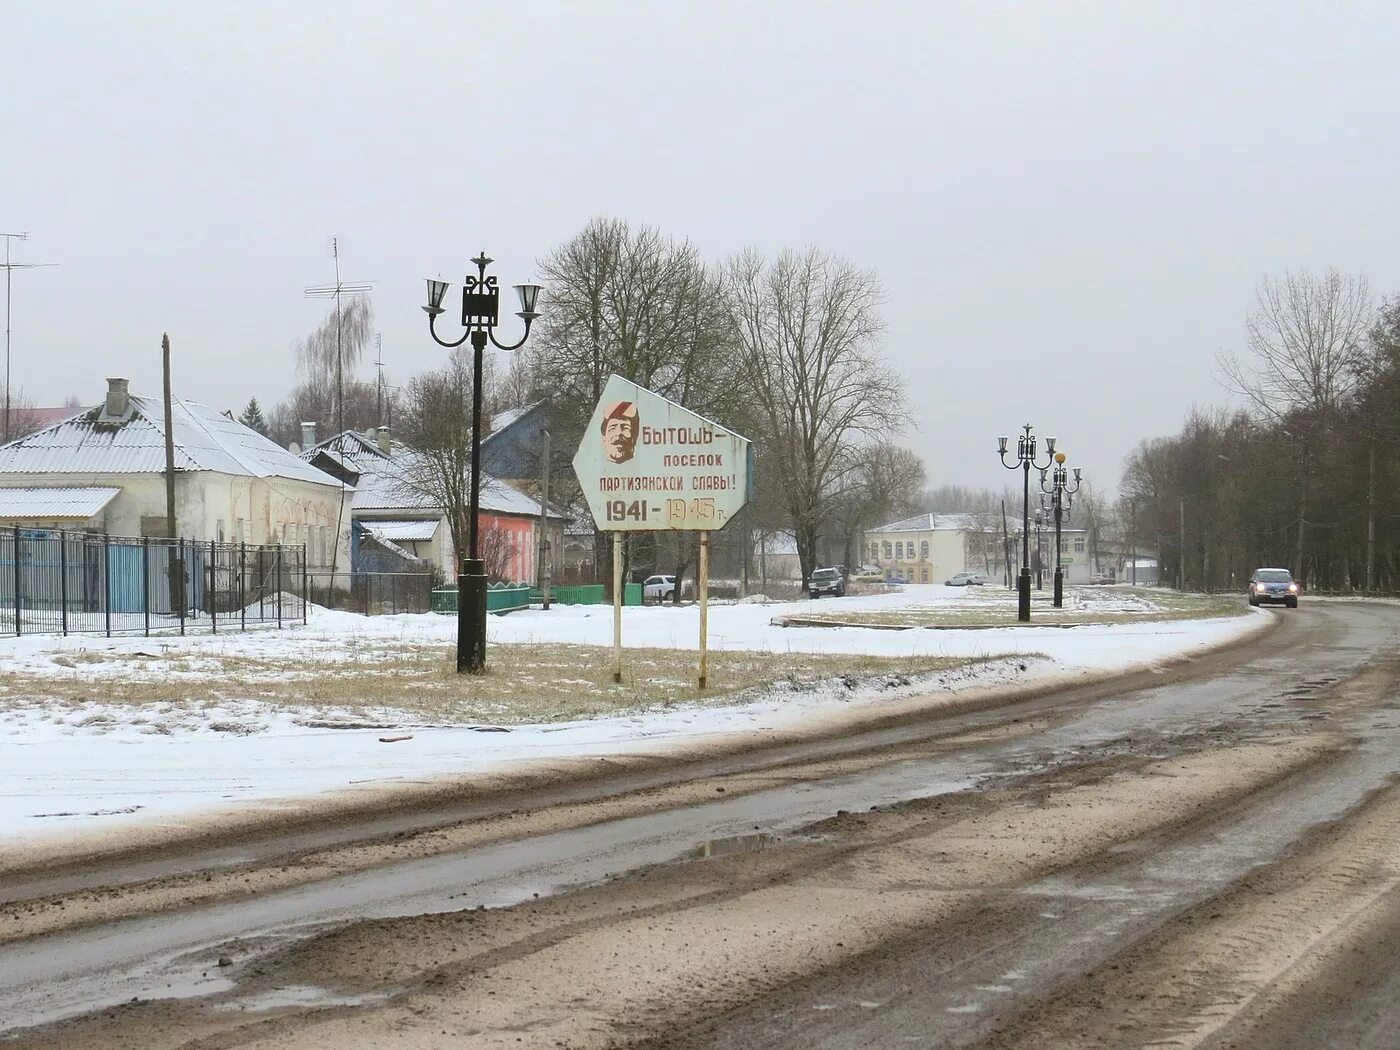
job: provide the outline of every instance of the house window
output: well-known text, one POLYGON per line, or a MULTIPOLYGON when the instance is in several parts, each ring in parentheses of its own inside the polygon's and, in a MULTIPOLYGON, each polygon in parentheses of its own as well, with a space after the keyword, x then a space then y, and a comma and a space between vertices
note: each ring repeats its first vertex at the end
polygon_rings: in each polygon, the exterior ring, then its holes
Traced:
POLYGON ((929 541, 921 541, 920 546, 920 556, 921 560, 928 560, 929 556, 929 541))
POLYGON ((1074 541, 1074 551, 1077 553, 1084 553, 1085 549, 1085 539, 1081 537, 1076 537, 1074 541))
POLYGON ((892 547, 890 541, 885 541, 883 544, 884 552, 884 556, 886 560, 890 559, 892 556, 892 547))
POLYGON ((225 542, 225 538, 224 523, 223 519, 218 519, 216 523, 216 541, 221 544, 225 542))
POLYGON ((895 545, 895 556, 897 560, 902 560, 904 556, 904 545, 902 541, 898 541, 895 545))
POLYGON ((929 571, 926 567, 921 570, 921 582, 925 583, 929 583, 929 571))
POLYGON ((235 520, 235 539, 237 543, 241 544, 245 542, 245 526, 244 519, 239 518, 235 520))

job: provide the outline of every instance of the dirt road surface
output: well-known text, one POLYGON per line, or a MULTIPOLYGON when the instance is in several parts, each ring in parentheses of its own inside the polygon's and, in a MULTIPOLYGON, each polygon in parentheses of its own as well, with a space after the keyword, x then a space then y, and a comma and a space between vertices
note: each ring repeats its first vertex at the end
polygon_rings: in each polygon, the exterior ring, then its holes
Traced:
POLYGON ((0 879, 0 1026, 10 1047, 279 1047, 861 1048, 866 1047, 1397 1047, 1400 1037, 1400 606, 1315 602, 1277 615, 1278 626, 1226 651, 1122 680, 952 705, 916 705, 809 739, 759 742, 738 753, 709 744, 683 762, 623 757, 558 777, 461 787, 370 814, 298 814, 153 842, 90 844, 61 858, 11 857, 0 879))

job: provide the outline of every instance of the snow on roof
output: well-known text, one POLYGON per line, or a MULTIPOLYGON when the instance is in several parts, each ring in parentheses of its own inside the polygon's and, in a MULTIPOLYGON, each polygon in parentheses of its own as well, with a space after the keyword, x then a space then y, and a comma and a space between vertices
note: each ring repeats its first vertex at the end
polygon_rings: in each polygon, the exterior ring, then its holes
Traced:
POLYGON ((869 530, 877 533, 894 532, 959 531, 982 531, 982 526, 972 514, 945 514, 923 513, 869 530))
MULTIPOLYGON (((164 408, 162 400, 132 395, 127 415, 113 422, 104 417, 101 405, 0 447, 0 473, 159 473, 165 470, 164 408)), ((287 479, 334 486, 327 475, 257 432, 207 406, 178 399, 171 405, 175 468, 179 471, 212 471, 236 476, 287 479)))
POLYGON ((490 430, 493 435, 505 429, 530 412, 539 402, 530 405, 504 410, 491 416, 490 423, 490 430))
MULTIPOLYGON (((442 509, 434 497, 414 483, 416 455, 399 442, 392 442, 387 456, 375 443, 352 431, 346 431, 303 452, 301 460, 313 460, 317 454, 332 453, 343 465, 359 473, 352 500, 352 511, 410 511, 442 513, 442 509)), ((538 517, 541 504, 536 500, 483 471, 480 492, 480 508, 490 513, 538 517)), ((551 507, 549 516, 557 520, 567 517, 551 507)))
POLYGON ((85 519, 95 516, 120 493, 121 489, 113 487, 24 487, 20 488, 0 488, 0 519, 51 519, 64 518, 85 519))
POLYGON ((380 538, 394 542, 423 542, 430 541, 436 532, 442 519, 431 519, 403 520, 367 520, 360 522, 366 529, 380 538))

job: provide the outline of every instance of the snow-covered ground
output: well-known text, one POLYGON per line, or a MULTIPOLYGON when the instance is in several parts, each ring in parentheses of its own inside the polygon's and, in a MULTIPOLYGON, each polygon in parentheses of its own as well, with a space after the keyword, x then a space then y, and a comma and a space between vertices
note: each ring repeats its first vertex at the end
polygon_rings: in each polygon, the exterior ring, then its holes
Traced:
MULTIPOLYGON (((774 626, 773 617, 813 611, 903 609, 924 604, 946 607, 985 604, 993 598, 961 589, 912 585, 898 593, 781 604, 749 600, 710 609, 710 645, 716 649, 895 656, 1005 657, 908 684, 877 683, 852 690, 838 682, 725 707, 684 707, 490 732, 463 726, 348 729, 309 725, 296 712, 249 701, 162 715, 94 702, 56 712, 32 706, 8 711, 0 724, 0 833, 25 837, 184 814, 254 800, 305 796, 364 784, 407 785, 446 775, 490 771, 521 760, 570 758, 644 749, 698 735, 791 728, 823 713, 930 691, 953 691, 1149 665, 1217 645, 1257 628, 1270 614, 1258 610, 1237 618, 1058 629, 1011 627, 993 630, 896 631, 774 626)), ((141 675, 201 675, 200 656, 230 655, 335 662, 372 656, 376 645, 449 644, 456 637, 453 618, 429 615, 373 617, 315 609, 305 628, 181 638, 123 639, 39 636, 0 639, 0 659, 6 669, 31 676, 84 677, 99 685, 104 675, 133 674, 131 659, 107 660, 107 656, 147 654, 138 664, 141 675)), ((489 641, 611 644, 612 608, 591 606, 522 611, 489 620, 489 641)), ((628 647, 695 648, 699 613, 692 607, 625 608, 623 640, 628 647)), ((1088 597, 1096 611, 1141 612, 1141 598, 1106 592, 1088 597)))

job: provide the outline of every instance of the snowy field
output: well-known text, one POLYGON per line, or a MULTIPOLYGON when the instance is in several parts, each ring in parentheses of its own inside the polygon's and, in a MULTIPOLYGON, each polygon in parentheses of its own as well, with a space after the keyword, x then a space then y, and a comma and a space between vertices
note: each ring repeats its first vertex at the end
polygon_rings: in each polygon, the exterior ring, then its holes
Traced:
MULTIPOLYGON (((0 727, 0 831, 25 838, 179 815, 256 800, 300 797, 364 785, 411 785, 443 776, 496 770, 513 763, 643 750, 706 734, 790 729, 834 711, 929 692, 949 693, 1147 666, 1221 644, 1261 626, 1271 614, 1256 609, 1237 617, 1158 623, 1130 622, 1067 629, 1014 627, 991 630, 888 630, 774 626, 775 616, 834 611, 884 611, 1005 606, 1006 592, 912 585, 894 594, 780 603, 757 601, 711 606, 710 643, 713 649, 769 653, 978 659, 982 662, 912 679, 880 679, 853 687, 838 680, 776 690, 724 706, 670 705, 581 721, 503 727, 415 724, 401 711, 361 706, 336 729, 337 712, 235 699, 187 707, 166 703, 159 710, 101 701, 103 684, 208 680, 228 658, 293 662, 305 676, 334 665, 360 664, 405 646, 449 646, 456 638, 453 618, 430 615, 372 617, 315 609, 306 628, 179 638, 124 639, 36 636, 0 639, 0 659, 9 674, 31 680, 86 684, 91 698, 61 706, 11 704, 0 727)), ((518 612, 489 619, 489 643, 611 645, 612 608, 589 606, 518 612)), ((694 649, 697 645, 698 609, 643 606, 624 610, 624 644, 629 647, 694 649)), ((1070 601, 1093 601, 1096 612, 1142 613, 1144 599, 1125 591, 1072 594, 1070 601)))

